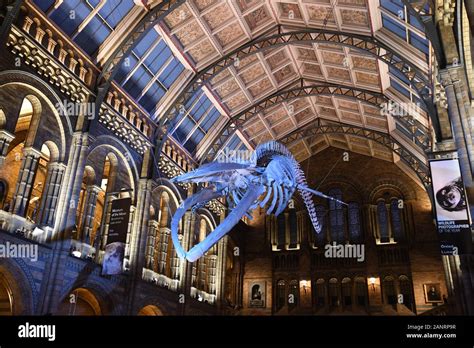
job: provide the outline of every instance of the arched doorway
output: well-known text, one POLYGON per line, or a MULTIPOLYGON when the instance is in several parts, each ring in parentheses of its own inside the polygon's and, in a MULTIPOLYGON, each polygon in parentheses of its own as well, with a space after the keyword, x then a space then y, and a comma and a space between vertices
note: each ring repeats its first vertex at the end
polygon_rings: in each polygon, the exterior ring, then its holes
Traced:
POLYGON ((0 274, 0 316, 9 316, 13 315, 13 299, 12 292, 5 278, 0 274))
POLYGON ((157 306, 153 305, 148 305, 144 307, 138 312, 138 316, 161 316, 165 315, 163 313, 157 306))
POLYGON ((96 296, 89 290, 85 288, 77 288, 69 293, 59 306, 58 310, 57 315, 82 316, 97 316, 102 315, 102 311, 98 300, 96 296))

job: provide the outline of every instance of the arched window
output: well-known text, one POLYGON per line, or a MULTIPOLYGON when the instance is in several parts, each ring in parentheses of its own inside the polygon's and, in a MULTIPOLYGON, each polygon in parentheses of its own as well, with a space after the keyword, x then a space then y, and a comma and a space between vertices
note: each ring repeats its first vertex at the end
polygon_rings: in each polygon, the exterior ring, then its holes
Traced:
POLYGON ((321 278, 316 281, 316 288, 315 286, 316 291, 316 295, 315 297, 316 301, 316 305, 321 307, 326 305, 326 284, 324 279, 321 278))
POLYGON ((397 299, 395 287, 394 278, 390 276, 388 276, 384 278, 383 283, 383 291, 385 296, 386 303, 395 306, 397 302, 397 299))
POLYGON ((343 305, 346 307, 352 306, 352 283, 350 278, 344 278, 341 283, 342 283, 342 291, 343 305))
POLYGON ((340 303, 339 298, 339 287, 338 282, 336 278, 331 278, 329 281, 329 296, 330 304, 332 307, 336 307, 339 306, 340 303))
POLYGON ((411 282, 407 276, 403 275, 402 274, 399 278, 400 293, 403 297, 402 299, 405 306, 412 311, 414 311, 413 304, 413 299, 412 286, 411 282))
POLYGON ((365 307, 367 303, 367 284, 364 278, 360 277, 356 277, 355 280, 355 289, 357 301, 357 305, 365 307))
MULTIPOLYGON (((342 204, 333 200, 329 200, 329 205, 330 213, 329 211, 330 222, 331 236, 331 240, 341 243, 345 242, 345 225, 344 212, 342 204)), ((337 188, 329 190, 329 196, 333 197, 339 200, 342 200, 342 191, 337 188)))
MULTIPOLYGON (((40 165, 40 158, 44 154, 39 155, 40 149, 34 146, 34 142, 37 132, 38 125, 42 114, 42 103, 35 95, 28 95, 19 103, 20 100, 11 99, 12 104, 11 107, 19 111, 14 130, 13 132, 14 138, 0 145, 4 152, 6 146, 6 155, 3 161, 0 170, 0 177, 6 180, 8 192, 3 193, 6 197, 5 207, 11 212, 16 215, 30 218, 34 208, 34 205, 39 203, 38 199, 34 197, 35 185, 33 181, 39 177, 36 174, 40 165)), ((36 182, 36 190, 41 187, 36 182)), ((15 116, 6 114, 8 118, 15 116)), ((2 119, 3 127, 5 125, 2 119)))
POLYGON ((384 200, 380 200, 377 204, 377 213, 379 230, 379 234, 380 242, 382 243, 386 243, 390 242, 389 233, 389 222, 387 209, 384 200))
POLYGON ((276 297, 276 309, 277 311, 284 307, 284 306, 286 302, 286 292, 285 290, 286 284, 284 280, 278 280, 277 284, 276 297))
POLYGON ((396 241, 400 241, 404 240, 404 232, 402 219, 402 215, 403 203, 401 200, 395 198, 391 200, 391 215, 392 231, 393 239, 396 241))
POLYGON ((362 237, 360 219, 360 215, 359 204, 355 202, 351 202, 350 204, 349 202, 348 213, 348 219, 349 229, 350 241, 353 243, 361 243, 362 241, 362 237))
POLYGON ((290 310, 298 306, 299 298, 299 284, 298 280, 291 280, 289 284, 289 297, 288 301, 289 307, 290 310))

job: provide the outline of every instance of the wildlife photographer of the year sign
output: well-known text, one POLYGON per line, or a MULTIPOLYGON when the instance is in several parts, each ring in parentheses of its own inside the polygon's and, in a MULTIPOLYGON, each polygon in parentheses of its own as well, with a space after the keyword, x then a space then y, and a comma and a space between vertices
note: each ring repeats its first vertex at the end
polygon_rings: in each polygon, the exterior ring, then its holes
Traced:
POLYGON ((131 198, 115 199, 111 205, 111 209, 108 233, 102 270, 102 274, 109 275, 120 274, 122 271, 124 256, 126 239, 128 230, 129 217, 131 202, 131 198))
POLYGON ((430 166, 432 181, 433 193, 438 233, 439 233, 441 246, 441 255, 447 255, 469 253, 469 242, 470 230, 467 199, 461 175, 459 164, 457 159, 430 160, 430 166))

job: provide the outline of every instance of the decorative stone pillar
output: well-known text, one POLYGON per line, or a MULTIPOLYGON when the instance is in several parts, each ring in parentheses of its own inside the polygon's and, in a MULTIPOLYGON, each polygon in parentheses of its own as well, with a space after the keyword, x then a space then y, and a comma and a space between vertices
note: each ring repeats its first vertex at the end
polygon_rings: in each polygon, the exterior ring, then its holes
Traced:
POLYGON ((66 266, 66 261, 69 256, 70 240, 70 235, 76 219, 76 209, 81 187, 86 158, 89 142, 87 133, 77 132, 72 135, 71 144, 67 161, 68 165, 65 171, 57 205, 53 231, 50 240, 53 249, 52 256, 45 269, 43 281, 46 286, 41 289, 40 300, 38 304, 38 314, 54 313, 61 299, 61 294, 65 280, 66 266), (74 205, 70 204, 74 201, 74 205))
POLYGON ((40 219, 40 225, 46 225, 52 227, 54 223, 55 212, 57 207, 57 204, 66 166, 66 165, 62 163, 55 162, 53 163, 49 163, 48 167, 47 176, 45 182, 45 186, 43 190, 40 207, 41 214, 40 219))
POLYGON ((161 274, 166 275, 166 266, 167 256, 168 244, 170 233, 169 228, 160 226, 158 230, 157 250, 158 254, 153 268, 156 272, 161 274))
POLYGON ((14 134, 12 134, 9 132, 5 130, 0 130, 0 165, 1 167, 4 163, 10 143, 14 138, 14 134))
POLYGON ((79 240, 82 242, 88 243, 93 246, 94 242, 90 240, 91 233, 93 229, 93 225, 98 197, 98 195, 101 190, 100 186, 94 185, 90 185, 86 187, 85 195, 86 195, 84 203, 84 211, 82 215, 82 220, 80 225, 81 229, 79 240))
MULTIPOLYGON (((462 67, 450 67, 440 72, 443 84, 445 87, 448 104, 448 111, 450 118, 460 166, 467 197, 468 199, 471 219, 474 219, 474 195, 473 166, 474 156, 472 134, 468 122, 469 115, 465 112, 465 100, 463 96, 463 91, 468 89, 461 77, 462 71, 462 67)), ((445 272, 452 275, 452 290, 455 296, 455 301, 459 304, 463 304, 457 308, 466 315, 472 315, 474 312, 474 289, 470 275, 474 270, 474 257, 470 254, 452 255, 448 256, 449 263, 445 263, 445 272)), ((474 226, 471 220, 471 231, 474 226)), ((472 244, 470 246, 472 253, 472 244)))
POLYGON ((26 211, 32 190, 34 179, 38 165, 38 163, 41 153, 32 147, 23 149, 23 156, 20 171, 17 182, 14 196, 12 201, 11 212, 16 215, 25 216, 26 211))
POLYGON ((138 186, 136 207, 132 224, 130 246, 130 267, 131 273, 137 277, 141 277, 143 267, 144 267, 146 259, 147 231, 148 231, 147 226, 148 226, 151 198, 152 180, 144 178, 139 180, 138 186))
MULTIPOLYGON (((220 308, 224 305, 225 287, 225 276, 227 255, 228 243, 228 234, 219 240, 217 248, 216 274, 216 279, 215 283, 216 291, 216 305, 220 308)), ((225 218, 225 212, 223 211, 220 216, 220 224, 225 218)))
POLYGON ((136 295, 137 284, 142 277, 143 269, 146 264, 146 253, 147 231, 151 201, 152 181, 146 178, 139 178, 136 199, 136 208, 133 213, 133 218, 130 229, 130 239, 129 268, 130 272, 129 283, 128 313, 134 312, 134 302, 136 295))
POLYGON ((158 222, 155 220, 150 220, 148 224, 147 242, 146 251, 146 262, 145 267, 149 269, 153 269, 153 262, 155 255, 155 248, 157 236, 158 226, 158 222))
MULTIPOLYGON (((184 215, 182 223, 182 237, 181 242, 185 251, 189 250, 193 245, 193 237, 195 232, 196 222, 196 214, 188 210, 184 215)), ((180 265, 180 275, 179 288, 181 293, 186 295, 186 299, 191 294, 191 290, 193 273, 193 263, 189 262, 184 259, 179 259, 180 265)), ((186 310, 186 303, 180 309, 180 314, 185 316, 186 310)), ((188 196, 192 195, 192 188, 188 192, 188 196)))
MULTIPOLYGON (((118 198, 117 196, 110 194, 105 193, 105 196, 102 215, 101 223, 99 228, 96 233, 95 239, 93 243, 96 250, 96 260, 99 264, 101 261, 101 254, 105 248, 107 240, 109 223, 110 219, 110 215, 112 203, 113 200, 118 198)), ((130 214, 130 218, 132 218, 132 214, 130 214)))
POLYGON ((217 271, 217 262, 218 256, 214 254, 210 255, 206 255, 206 261, 207 271, 206 275, 207 279, 206 278, 207 289, 205 289, 205 291, 212 295, 216 296, 217 291, 216 287, 217 271))
MULTIPOLYGON (((53 239, 57 239, 65 241, 69 240, 70 235, 76 222, 77 209, 82 185, 82 180, 86 162, 87 152, 89 144, 88 134, 78 132, 73 134, 72 142, 67 162, 67 166, 62 183, 60 187, 61 191, 58 199, 56 216, 58 217, 55 222, 53 239)), ((65 246, 65 249, 69 250, 69 246, 65 246)))
POLYGON ((474 153, 472 143, 472 136, 468 127, 466 127, 467 115, 463 112, 464 106, 464 102, 460 92, 462 88, 458 73, 461 68, 454 67, 445 69, 440 72, 443 84, 445 88, 448 104, 448 112, 451 122, 459 161, 465 187, 468 198, 471 218, 474 218, 474 193, 473 170, 474 153))

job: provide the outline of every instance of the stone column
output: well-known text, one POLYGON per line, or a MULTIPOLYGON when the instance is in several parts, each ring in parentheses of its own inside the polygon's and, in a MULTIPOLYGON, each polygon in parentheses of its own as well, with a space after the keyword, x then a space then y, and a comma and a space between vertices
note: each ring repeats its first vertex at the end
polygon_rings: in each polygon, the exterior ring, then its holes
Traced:
POLYGON ((88 137, 87 133, 77 132, 73 134, 66 168, 59 198, 57 205, 53 231, 50 241, 53 249, 52 256, 45 269, 43 282, 47 285, 41 289, 40 300, 38 304, 38 314, 54 313, 60 301, 66 267, 66 261, 69 256, 70 238, 70 232, 75 223, 77 202, 81 187, 88 146, 88 137), (74 206, 70 202, 75 202, 74 206))
POLYGON ((134 311, 133 307, 137 289, 137 285, 142 278, 143 269, 146 264, 146 250, 147 234, 151 199, 152 183, 152 179, 140 178, 138 184, 136 204, 136 208, 133 215, 133 219, 131 227, 129 264, 130 270, 130 276, 128 306, 128 311, 130 314, 134 311))
MULTIPOLYGON (((95 240, 93 241, 94 247, 96 251, 96 262, 101 263, 103 254, 105 252, 105 248, 107 241, 108 232, 110 217, 111 207, 113 200, 118 199, 117 196, 106 192, 105 195, 102 216, 99 228, 96 233, 95 240)), ((131 207, 130 215, 129 219, 132 219, 133 214, 131 207)), ((126 250, 126 257, 127 255, 127 248, 126 250)))
POLYGON ((10 143, 14 138, 15 136, 9 132, 5 130, 0 130, 0 165, 1 167, 4 163, 10 143))
POLYGON ((26 211, 32 190, 34 179, 38 166, 38 162, 41 154, 40 151, 30 147, 31 148, 24 148, 20 172, 18 178, 15 191, 12 202, 11 208, 11 212, 16 215, 25 216, 26 211))
MULTIPOLYGON (((225 290, 225 276, 227 255, 228 241, 228 234, 218 241, 217 251, 216 278, 216 304, 219 309, 224 305, 223 301, 225 300, 224 296, 225 290)), ((220 217, 220 224, 224 220, 225 216, 225 211, 222 211, 220 217)))
MULTIPOLYGON (((55 221, 54 234, 53 239, 68 240, 76 221, 76 215, 86 161, 89 143, 88 134, 78 132, 73 134, 72 142, 69 155, 67 162, 67 168, 65 172, 57 207, 57 212, 55 221)), ((67 250, 70 247, 66 246, 67 250)))
MULTIPOLYGON (((187 211, 184 215, 182 222, 182 236, 181 242, 185 251, 187 251, 193 247, 193 238, 195 231, 196 220, 196 216, 192 211, 187 211)), ((186 301, 190 296, 192 283, 193 263, 190 262, 184 259, 179 259, 180 265, 180 275, 179 288, 180 292, 186 296, 186 301)), ((186 303, 181 308, 181 315, 184 315, 186 312, 186 303)), ((188 192, 188 196, 193 195, 191 190, 188 192)))
POLYGON ((166 275, 166 271, 167 265, 166 265, 168 249, 168 246, 170 231, 168 227, 162 227, 160 226, 157 233, 158 235, 158 244, 157 242, 158 250, 158 256, 155 261, 154 270, 156 269, 156 272, 161 274, 166 275))
POLYGON ((468 197, 471 219, 474 218, 474 195, 473 168, 474 152, 472 150, 472 136, 469 131, 469 128, 466 128, 464 123, 467 122, 467 117, 464 112, 464 102, 460 93, 462 89, 458 73, 460 68, 454 67, 445 69, 440 72, 443 84, 445 88, 448 104, 448 112, 451 122, 461 170, 466 191, 468 197), (463 120, 464 113, 464 122, 463 120))
POLYGON ((149 218, 149 214, 151 199, 151 195, 152 181, 149 179, 140 179, 138 185, 136 209, 134 213, 134 219, 132 223, 131 233, 130 266, 132 274, 136 274, 137 277, 141 277, 143 267, 144 267, 146 258, 147 234, 147 229, 149 218))
POLYGON ((40 219, 40 224, 52 227, 54 223, 55 211, 56 211, 61 185, 66 167, 66 165, 62 163, 55 162, 48 165, 47 177, 45 181, 45 186, 43 190, 40 207, 41 214, 40 219))
MULTIPOLYGON (((463 95, 463 91, 468 89, 460 77, 462 72, 462 67, 450 67, 440 72, 443 84, 445 87, 448 104, 448 113, 451 121, 456 148, 464 184, 469 204, 469 208, 471 219, 471 230, 473 227, 472 220, 474 217, 474 192, 473 169, 473 162, 474 158, 472 134, 468 122, 468 116, 465 111, 465 101, 463 95)), ((474 314, 474 290, 471 275, 474 271, 473 256, 468 254, 448 256, 450 260, 454 262, 444 264, 450 267, 444 271, 452 274, 453 280, 454 294, 458 303, 464 304, 458 308, 458 312, 469 315, 474 314)))
POLYGON ((100 186, 94 185, 88 185, 85 192, 84 211, 82 215, 81 228, 79 240, 88 244, 93 245, 94 241, 89 240, 91 233, 93 229, 93 225, 98 197, 98 195, 101 190, 100 186))
MULTIPOLYGON (((195 214, 191 211, 187 211, 184 215, 182 222, 182 237, 181 242, 184 250, 187 251, 193 246, 193 237, 195 232, 196 218, 195 214)), ((178 291, 182 294, 184 294, 187 302, 191 293, 192 277, 193 263, 189 262, 184 259, 179 259, 180 265, 180 278, 178 291)), ((194 194, 195 190, 195 185, 191 185, 188 187, 187 198, 194 194)), ((180 305, 179 314, 184 315, 186 312, 186 303, 180 305)))
POLYGON ((155 255, 155 249, 157 234, 158 226, 158 222, 155 220, 150 220, 148 224, 147 244, 146 249, 146 262, 145 267, 149 269, 153 269, 153 262, 155 255))

